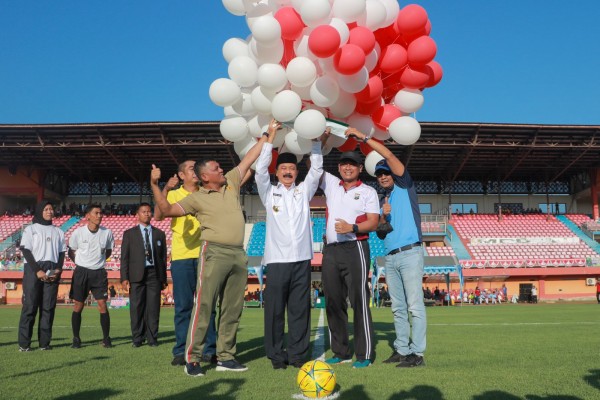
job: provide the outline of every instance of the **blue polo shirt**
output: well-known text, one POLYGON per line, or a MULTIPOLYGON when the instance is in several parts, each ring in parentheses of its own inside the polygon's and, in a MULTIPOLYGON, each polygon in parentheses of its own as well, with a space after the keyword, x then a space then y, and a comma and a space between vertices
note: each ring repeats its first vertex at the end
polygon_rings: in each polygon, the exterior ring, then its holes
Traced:
MULTIPOLYGON (((387 218, 394 230, 388 234, 384 240, 385 250, 386 254, 395 249, 418 242, 422 242, 421 220, 416 189, 412 178, 405 168, 405 173, 401 176, 393 174, 394 185, 388 200, 391 206, 391 213, 387 218)), ((382 206, 385 198, 381 198, 381 204, 382 206)))

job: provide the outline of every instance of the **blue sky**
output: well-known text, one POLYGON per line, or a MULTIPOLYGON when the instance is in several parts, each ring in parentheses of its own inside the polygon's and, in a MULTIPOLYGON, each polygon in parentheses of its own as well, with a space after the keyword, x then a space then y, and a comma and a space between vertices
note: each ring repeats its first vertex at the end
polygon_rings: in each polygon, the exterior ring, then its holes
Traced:
MULTIPOLYGON (((227 65, 221 54, 222 44, 230 37, 245 37, 250 33, 244 18, 230 15, 219 0, 132 0, 128 1, 4 0, 0 4, 0 123, 59 123, 221 120, 222 109, 212 104, 208 96, 208 88, 214 79, 227 76, 227 65)), ((425 91, 425 106, 416 116, 420 121, 558 124, 600 124, 600 25, 597 21, 600 10, 600 2, 596 0, 561 1, 557 0, 493 1, 467 0, 424 0, 415 2, 427 9, 433 28, 431 35, 438 45, 437 61, 444 67, 444 78, 438 86, 425 91)))

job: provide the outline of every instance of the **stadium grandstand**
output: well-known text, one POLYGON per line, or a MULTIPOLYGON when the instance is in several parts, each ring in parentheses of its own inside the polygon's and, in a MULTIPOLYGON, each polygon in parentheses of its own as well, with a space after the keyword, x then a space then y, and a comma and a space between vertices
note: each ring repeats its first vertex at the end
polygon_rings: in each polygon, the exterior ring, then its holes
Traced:
MULTIPOLYGON (((596 139, 600 126, 531 125, 422 122, 421 139, 413 146, 388 145, 406 164, 416 182, 423 219, 422 224, 428 269, 423 286, 443 286, 449 291, 470 291, 477 287, 491 291, 506 285, 509 295, 516 294, 521 301, 526 301, 533 286, 537 287, 539 301, 590 300, 594 298, 596 278, 600 278, 600 220, 598 204, 600 185, 600 146, 596 139)), ((87 203, 100 203, 106 215, 102 224, 113 231, 117 246, 108 264, 110 282, 118 287, 120 246, 123 232, 134 224, 133 210, 142 201, 152 202, 148 181, 152 163, 161 167, 164 176, 173 176, 178 163, 188 159, 214 158, 227 171, 240 161, 231 144, 220 136, 218 122, 157 122, 137 123, 35 125, 0 125, 0 293, 5 303, 20 303, 23 262, 18 246, 21 232, 32 220, 31 213, 38 199, 49 198, 54 202, 58 213, 54 223, 66 232, 67 239, 75 228, 83 224, 82 211, 87 203)), ((247 220, 245 247, 250 258, 248 292, 253 294, 262 284, 260 264, 265 238, 264 209, 251 180, 242 191, 244 209, 247 220)), ((325 223, 325 201, 319 191, 311 203, 315 257, 312 261, 313 281, 319 281, 325 223)), ((382 243, 373 233, 370 238, 373 266, 373 284, 384 282, 380 259, 384 252, 382 243)), ((59 292, 59 299, 66 299, 74 265, 67 260, 59 292)), ((337 154, 335 149, 325 160, 325 170, 337 171, 337 154)), ((152 223, 166 232, 170 244, 169 220, 152 223)), ((363 181, 379 190, 375 179, 364 173, 363 181)), ((301 180, 307 168, 301 163, 301 180)))

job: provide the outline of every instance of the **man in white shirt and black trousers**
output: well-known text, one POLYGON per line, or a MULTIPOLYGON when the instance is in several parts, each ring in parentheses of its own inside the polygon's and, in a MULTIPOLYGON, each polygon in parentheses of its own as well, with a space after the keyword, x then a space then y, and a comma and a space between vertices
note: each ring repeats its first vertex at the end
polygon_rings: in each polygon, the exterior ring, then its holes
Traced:
POLYGON ((299 184, 294 184, 298 174, 296 154, 282 153, 277 157, 276 168, 277 185, 271 184, 268 170, 272 157, 273 142, 280 126, 279 122, 273 120, 269 125, 266 142, 257 161, 255 177, 260 198, 266 209, 266 234, 263 264, 267 266, 267 283, 265 293, 264 324, 265 349, 274 369, 284 369, 289 365, 299 368, 306 362, 310 343, 310 288, 312 251, 312 231, 310 215, 310 201, 317 190, 322 173, 323 157, 321 153, 321 141, 314 141, 310 158, 311 164, 305 180, 299 184), (285 311, 287 305, 288 328, 287 351, 284 346, 285 311))

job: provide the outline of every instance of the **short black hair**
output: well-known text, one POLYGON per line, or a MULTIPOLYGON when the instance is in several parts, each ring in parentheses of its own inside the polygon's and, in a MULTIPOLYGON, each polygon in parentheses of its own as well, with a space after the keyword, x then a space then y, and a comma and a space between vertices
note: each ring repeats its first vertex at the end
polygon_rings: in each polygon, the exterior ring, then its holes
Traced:
POLYGON ((102 210, 102 208, 99 204, 93 203, 91 203, 87 205, 84 211, 84 214, 86 214, 90 213, 93 209, 98 208, 101 210, 102 210))
POLYGON ((139 212, 140 208, 146 206, 150 208, 151 210, 152 208, 150 204, 146 202, 143 202, 139 204, 136 209, 136 215, 139 212))
POLYGON ((184 172, 185 166, 186 163, 191 162, 196 162, 193 160, 186 160, 184 161, 178 165, 178 172, 184 172))
POLYGON ((194 169, 194 171, 197 177, 200 179, 200 170, 205 167, 210 162, 217 162, 216 160, 212 159, 204 159, 196 162, 194 169))

